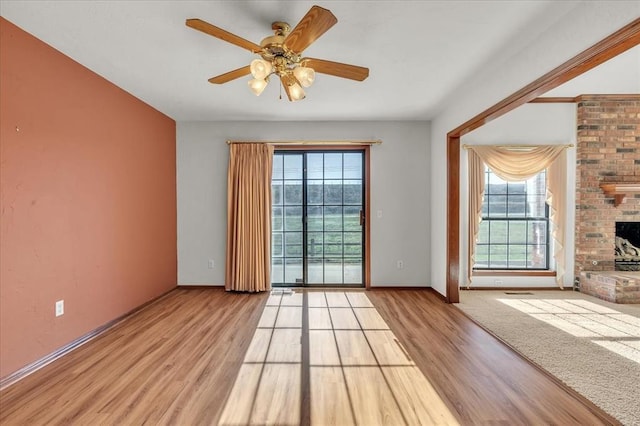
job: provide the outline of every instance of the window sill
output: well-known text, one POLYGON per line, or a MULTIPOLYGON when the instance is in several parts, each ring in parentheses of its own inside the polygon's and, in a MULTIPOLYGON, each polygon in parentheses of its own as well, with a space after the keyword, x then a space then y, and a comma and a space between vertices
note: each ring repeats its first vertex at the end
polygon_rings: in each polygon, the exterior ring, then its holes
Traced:
POLYGON ((533 276, 553 277, 556 276, 556 271, 538 270, 473 270, 473 276, 533 276))

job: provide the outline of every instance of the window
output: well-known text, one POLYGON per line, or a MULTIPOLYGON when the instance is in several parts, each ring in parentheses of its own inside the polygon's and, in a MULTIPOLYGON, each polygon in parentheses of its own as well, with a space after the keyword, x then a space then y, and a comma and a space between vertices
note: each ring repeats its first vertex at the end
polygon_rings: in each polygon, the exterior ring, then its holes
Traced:
POLYGON ((549 210, 546 201, 546 175, 544 171, 524 182, 506 182, 493 173, 489 168, 485 168, 485 194, 482 209, 482 220, 480 224, 476 248, 474 269, 549 270, 549 210))

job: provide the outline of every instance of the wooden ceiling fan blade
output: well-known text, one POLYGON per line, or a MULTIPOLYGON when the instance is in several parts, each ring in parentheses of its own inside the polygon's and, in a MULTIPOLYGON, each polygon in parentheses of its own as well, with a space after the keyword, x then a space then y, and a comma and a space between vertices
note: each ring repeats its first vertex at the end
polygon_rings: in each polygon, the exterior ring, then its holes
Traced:
POLYGON ((261 46, 229 32, 197 18, 196 18, 186 20, 186 25, 197 30, 235 45, 248 50, 254 53, 257 53, 263 51, 261 46))
POLYGON ((318 6, 313 6, 296 26, 288 35, 285 39, 284 44, 292 51, 300 54, 311 44, 333 26, 337 23, 337 18, 328 10, 318 6))
POLYGON ((361 81, 365 80, 369 75, 369 69, 364 67, 318 59, 310 58, 305 58, 300 62, 303 66, 312 68, 315 72, 332 75, 338 77, 361 81))
POLYGON ((213 84, 222 84, 236 79, 244 76, 250 74, 250 66, 245 66, 229 72, 210 78, 208 81, 213 84))

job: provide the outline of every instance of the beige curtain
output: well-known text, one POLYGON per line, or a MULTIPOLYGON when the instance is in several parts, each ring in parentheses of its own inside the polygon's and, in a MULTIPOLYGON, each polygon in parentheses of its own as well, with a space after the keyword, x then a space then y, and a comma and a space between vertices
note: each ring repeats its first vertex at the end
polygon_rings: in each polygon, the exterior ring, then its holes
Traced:
POLYGON ((547 169, 547 202, 550 207, 550 218, 552 225, 552 237, 554 241, 554 258, 556 262, 556 282, 560 288, 564 288, 563 279, 565 272, 565 228, 566 198, 567 192, 566 183, 567 179, 566 154, 566 150, 562 150, 559 154, 556 159, 547 169))
POLYGON ((554 258, 556 263, 556 281, 559 286, 563 287, 562 279, 565 271, 564 246, 564 236, 566 204, 566 145, 531 146, 533 147, 521 146, 517 147, 489 145, 468 146, 469 162, 469 239, 469 267, 468 279, 470 284, 472 277, 472 272, 475 261, 475 247, 481 215, 482 198, 484 194, 484 163, 497 175, 505 181, 524 181, 547 169, 547 200, 550 204, 551 212, 551 221, 554 227, 552 234, 555 242, 554 258), (481 167, 474 163, 473 170, 471 163, 474 156, 480 157, 481 167), (478 197, 477 193, 480 182, 482 178, 482 195, 478 197), (473 234, 471 227, 473 223, 476 227, 473 234), (479 197, 480 206, 476 204, 479 197))
POLYGON ((475 265, 475 252, 480 223, 482 219, 482 208, 485 186, 485 167, 483 162, 479 156, 472 150, 468 150, 469 186, 469 233, 468 256, 469 261, 468 274, 468 285, 472 280, 473 265, 475 265))
POLYGON ((228 179, 228 209, 226 265, 226 278, 225 287, 227 291, 240 291, 251 292, 268 291, 270 287, 271 206, 271 185, 273 154, 273 146, 263 143, 230 144, 228 179))

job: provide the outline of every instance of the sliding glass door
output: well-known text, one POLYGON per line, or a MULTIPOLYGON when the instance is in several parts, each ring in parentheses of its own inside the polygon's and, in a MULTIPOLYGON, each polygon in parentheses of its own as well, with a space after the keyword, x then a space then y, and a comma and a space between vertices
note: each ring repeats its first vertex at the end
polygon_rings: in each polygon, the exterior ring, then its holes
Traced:
POLYGON ((272 286, 329 285, 363 286, 364 279, 364 151, 276 151, 274 155, 272 185, 272 286))

